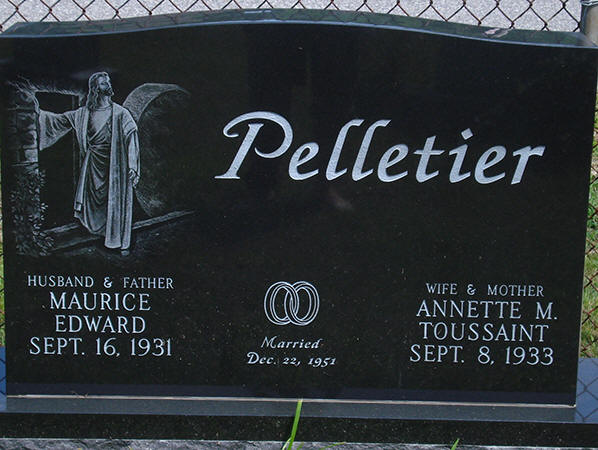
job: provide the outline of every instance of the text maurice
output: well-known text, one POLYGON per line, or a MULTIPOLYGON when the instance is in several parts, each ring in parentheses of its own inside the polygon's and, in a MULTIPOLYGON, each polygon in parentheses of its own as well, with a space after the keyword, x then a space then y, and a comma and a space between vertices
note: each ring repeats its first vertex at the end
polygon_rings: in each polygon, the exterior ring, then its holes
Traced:
MULTIPOLYGON (((439 170, 434 170, 434 161, 447 155, 454 158, 448 177, 449 183, 457 183, 472 177, 471 171, 464 170, 464 162, 469 161, 473 170, 473 177, 478 184, 490 184, 505 178, 512 184, 520 183, 531 157, 543 157, 545 146, 525 146, 511 152, 511 157, 518 159, 513 174, 507 174, 502 168, 501 163, 509 153, 505 147, 500 145, 492 146, 482 153, 474 164, 467 157, 468 144, 464 143, 447 152, 435 148, 436 135, 426 138, 423 148, 413 151, 412 155, 418 159, 415 177, 417 182, 422 183, 439 176, 439 170)), ((290 123, 282 116, 273 112, 257 111, 240 115, 224 126, 223 133, 227 138, 238 138, 239 134, 230 130, 240 124, 247 123, 248 127, 245 135, 227 171, 214 177, 217 179, 240 179, 238 172, 251 149, 260 157, 269 159, 281 157, 290 149, 293 139, 293 129, 290 123), (254 146, 257 137, 266 123, 273 124, 282 129, 283 135, 280 145, 274 149, 261 150, 254 146)), ((372 175, 375 169, 378 179, 383 182, 394 182, 405 177, 409 174, 400 163, 411 155, 407 144, 393 145, 384 152, 376 164, 367 158, 376 129, 387 127, 391 120, 378 120, 365 129, 360 147, 357 151, 351 171, 351 177, 355 182, 372 175)), ((321 150, 317 142, 309 142, 299 146, 290 157, 288 172, 292 180, 304 180, 318 175, 321 171, 309 164, 321 150)), ((327 180, 334 180, 348 173, 348 167, 339 167, 340 154, 347 151, 343 149, 348 134, 352 128, 359 128, 364 124, 364 119, 353 119, 340 128, 326 167, 325 176, 327 180)), ((465 142, 474 135, 470 128, 461 131, 462 138, 465 142)))
POLYGON ((55 331, 61 333, 67 332, 72 333, 83 331, 114 334, 138 334, 146 331, 146 323, 144 318, 139 316, 112 315, 112 313, 137 311, 142 312, 152 310, 149 301, 149 293, 137 293, 77 292, 67 293, 63 291, 59 294, 49 292, 50 302, 50 309, 57 310, 80 311, 87 311, 91 312, 104 311, 102 315, 72 314, 55 314, 55 331))

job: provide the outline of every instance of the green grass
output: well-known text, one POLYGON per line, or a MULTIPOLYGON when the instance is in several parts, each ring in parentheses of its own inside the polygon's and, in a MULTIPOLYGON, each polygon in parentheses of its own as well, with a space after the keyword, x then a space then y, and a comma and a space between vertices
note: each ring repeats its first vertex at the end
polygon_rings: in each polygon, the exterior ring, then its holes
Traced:
MULTIPOLYGON (((598 328, 592 322, 598 323, 598 292, 592 284, 584 289, 583 296, 581 337, 580 356, 589 357, 598 357, 598 328), (588 317, 588 311, 593 311, 593 313, 588 317)), ((585 267, 586 276, 595 275, 598 271, 598 255, 588 255, 586 258, 586 269, 585 267)), ((598 287, 598 278, 596 281, 598 287)))
MULTIPOLYGON (((289 438, 285 443, 282 448, 282 450, 292 450, 296 435, 302 406, 302 399, 297 401, 296 409, 294 419, 292 427, 291 434, 289 438)), ((301 448, 301 445, 298 447, 301 448)))
MULTIPOLYGON (((281 450, 292 450, 296 438, 303 400, 299 399, 297 403, 293 422, 291 432, 289 439, 285 442, 281 450)), ((331 444, 321 448, 320 450, 323 450, 347 444, 344 442, 337 443, 331 444)), ((456 450, 459 443, 460 439, 458 439, 452 444, 451 450, 456 450)), ((301 449, 304 443, 301 443, 297 448, 297 450, 301 449)))
MULTIPOLYGON (((293 445, 296 437, 301 411, 303 399, 299 399, 297 403, 292 427, 290 436, 283 446, 281 450, 293 450, 293 445)), ((338 446, 344 445, 346 443, 343 442, 331 444, 321 448, 320 450, 323 450, 338 446)), ((297 450, 301 449, 304 443, 301 443, 297 448, 297 450)))
POLYGON ((596 103, 596 113, 594 119, 594 130, 592 160, 592 168, 590 178, 589 202, 588 213, 584 278, 585 287, 583 294, 580 356, 598 357, 598 328, 593 324, 598 322, 598 214, 596 210, 598 206, 598 97, 596 103))

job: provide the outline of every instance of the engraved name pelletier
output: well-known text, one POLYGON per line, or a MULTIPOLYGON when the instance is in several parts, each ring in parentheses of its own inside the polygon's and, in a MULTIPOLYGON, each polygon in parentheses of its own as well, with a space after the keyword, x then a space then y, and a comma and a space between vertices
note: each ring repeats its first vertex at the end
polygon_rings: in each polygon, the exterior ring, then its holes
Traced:
MULTIPOLYGON (((240 115, 229 122, 223 129, 223 134, 229 138, 238 138, 240 133, 232 132, 233 128, 243 123, 248 123, 247 131, 235 156, 226 172, 214 178, 219 179, 240 179, 238 172, 252 147, 258 156, 269 159, 281 157, 290 149, 293 139, 293 129, 290 123, 282 116, 273 112, 257 111, 240 115), (278 148, 270 151, 263 151, 254 146, 255 140, 266 123, 275 124, 283 130, 283 138, 278 148)), ((449 183, 458 183, 472 176, 471 171, 463 171, 464 162, 468 160, 467 153, 469 145, 465 143, 447 152, 435 148, 436 135, 426 138, 423 148, 411 152, 406 144, 393 145, 384 152, 377 164, 376 175, 381 182, 393 182, 408 176, 408 170, 401 170, 401 162, 410 156, 419 158, 415 176, 416 182, 423 183, 436 177, 441 173, 437 170, 430 171, 428 165, 432 159, 449 156, 454 158, 448 177, 449 183)), ((496 173, 500 168, 500 164, 507 156, 509 152, 504 146, 496 145, 483 152, 475 163, 473 177, 478 184, 490 184, 507 177, 507 173, 503 171, 496 173), (493 167, 493 176, 486 173, 493 167)), ((290 158, 288 172, 292 180, 305 180, 320 174, 320 169, 310 168, 308 163, 320 152, 320 145, 315 142, 308 142, 298 147, 290 158)), ((366 129, 351 171, 351 178, 356 182, 373 174, 375 167, 367 168, 366 161, 372 140, 376 131, 389 125, 391 120, 386 119, 376 121, 366 129)), ((339 161, 348 134, 352 128, 359 128, 364 124, 364 119, 353 119, 345 124, 339 131, 326 168, 325 176, 326 180, 333 180, 345 175, 349 169, 339 167, 339 161)), ((511 152, 511 157, 516 158, 517 162, 514 172, 510 175, 510 184, 517 184, 521 182, 531 157, 543 157, 546 146, 532 146, 528 145, 511 152)), ((475 134, 468 128, 461 132, 462 137, 466 142, 475 134)))

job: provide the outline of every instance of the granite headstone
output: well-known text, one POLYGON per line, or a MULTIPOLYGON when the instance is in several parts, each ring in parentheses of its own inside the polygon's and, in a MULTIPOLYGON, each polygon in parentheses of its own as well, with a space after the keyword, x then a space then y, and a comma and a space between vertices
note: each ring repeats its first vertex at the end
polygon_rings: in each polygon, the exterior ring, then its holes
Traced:
POLYGON ((7 393, 15 397, 27 395, 295 399, 509 403, 573 406, 575 394, 588 189, 596 79, 595 48, 580 34, 490 29, 391 16, 356 13, 268 10, 198 14, 115 23, 17 25, 0 37, 2 140, 2 190, 6 301, 7 393))

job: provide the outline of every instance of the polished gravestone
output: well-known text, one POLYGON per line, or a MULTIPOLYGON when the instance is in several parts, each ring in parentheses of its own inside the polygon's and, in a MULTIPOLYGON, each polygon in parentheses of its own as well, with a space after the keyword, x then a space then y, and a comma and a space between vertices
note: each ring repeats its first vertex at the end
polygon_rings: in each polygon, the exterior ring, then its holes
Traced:
POLYGON ((307 415, 333 417, 572 421, 574 416, 585 233, 596 79, 595 48, 580 34, 489 29, 390 16, 356 13, 266 10, 207 13, 82 24, 19 24, 0 38, 3 128, 2 151, 8 410, 30 412, 253 415, 288 415, 296 398, 305 398, 307 415))

